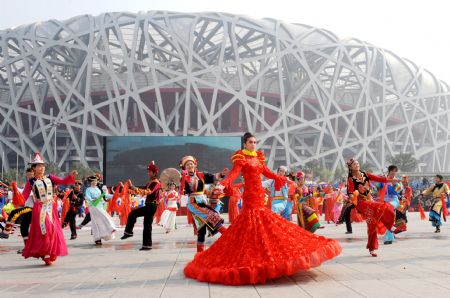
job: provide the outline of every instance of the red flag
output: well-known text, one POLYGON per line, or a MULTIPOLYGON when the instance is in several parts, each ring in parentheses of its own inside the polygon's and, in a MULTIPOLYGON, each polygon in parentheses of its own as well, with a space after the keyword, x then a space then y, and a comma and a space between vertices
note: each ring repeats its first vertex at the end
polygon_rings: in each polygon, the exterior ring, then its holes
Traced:
POLYGON ((421 203, 419 201, 419 206, 418 204, 419 208, 420 218, 421 220, 425 220, 426 218, 424 210, 421 203))
POLYGON ((113 196, 109 202, 107 209, 107 211, 111 216, 114 211, 118 211, 117 199, 119 198, 120 192, 120 181, 115 189, 113 196))
POLYGON ((120 225, 126 225, 129 213, 131 212, 130 201, 129 187, 128 180, 124 185, 121 197, 121 210, 119 213, 120 221, 120 225))
POLYGON ((445 194, 441 194, 441 196, 442 208, 444 221, 446 221, 446 217, 449 215, 446 205, 446 199, 445 194))
POLYGON ((69 201, 68 196, 71 192, 71 190, 70 189, 67 189, 62 200, 62 212, 60 220, 61 223, 63 223, 68 211, 69 211, 70 205, 70 199, 69 201))
POLYGON ((12 182, 11 184, 13 196, 12 199, 12 204, 13 204, 16 209, 25 205, 25 200, 22 195, 20 191, 18 190, 16 182, 12 182))

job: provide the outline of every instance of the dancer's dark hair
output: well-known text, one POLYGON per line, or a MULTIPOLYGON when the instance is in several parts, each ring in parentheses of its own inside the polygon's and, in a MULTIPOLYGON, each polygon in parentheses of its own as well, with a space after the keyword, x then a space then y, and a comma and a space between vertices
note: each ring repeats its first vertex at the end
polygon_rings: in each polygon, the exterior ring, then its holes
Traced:
POLYGON ((252 138, 256 138, 255 137, 252 133, 248 132, 247 132, 243 135, 242 140, 243 138, 243 144, 247 143, 248 139, 252 138))
POLYGON ((398 167, 394 165, 390 165, 388 168, 388 172, 390 172, 394 170, 398 170, 398 167))

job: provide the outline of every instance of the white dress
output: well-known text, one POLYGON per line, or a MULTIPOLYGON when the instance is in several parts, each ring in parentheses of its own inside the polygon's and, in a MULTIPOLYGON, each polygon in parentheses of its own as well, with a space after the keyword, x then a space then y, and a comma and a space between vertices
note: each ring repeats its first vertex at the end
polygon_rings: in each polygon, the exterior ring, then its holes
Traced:
POLYGON ((167 233, 174 229, 175 229, 176 223, 176 216, 177 210, 178 208, 177 203, 179 196, 178 192, 174 191, 170 191, 165 194, 167 202, 166 207, 167 205, 167 207, 162 214, 160 222, 160 225, 163 226, 167 233))
MULTIPOLYGON (((94 240, 95 241, 103 240, 107 241, 114 238, 114 233, 116 230, 115 224, 109 214, 105 211, 103 198, 97 201, 101 194, 100 188, 96 187, 89 187, 86 189, 85 196, 86 199, 89 203, 89 209, 91 216, 91 227, 94 240)), ((105 198, 110 198, 113 196, 107 194, 105 198)))

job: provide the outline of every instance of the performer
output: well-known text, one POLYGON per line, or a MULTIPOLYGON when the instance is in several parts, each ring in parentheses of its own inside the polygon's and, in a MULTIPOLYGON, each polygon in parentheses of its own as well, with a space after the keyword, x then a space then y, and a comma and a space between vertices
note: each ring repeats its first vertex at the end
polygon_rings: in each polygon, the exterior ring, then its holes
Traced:
MULTIPOLYGON (((7 220, 5 225, 5 229, 0 234, 0 238, 4 238, 7 239, 12 232, 14 225, 20 224, 20 232, 25 245, 27 241, 29 236, 29 230, 31 222, 32 216, 32 210, 34 203, 33 195, 32 194, 26 199, 25 206, 19 206, 10 212, 7 220)), ((34 177, 33 169, 29 168, 25 172, 26 181, 28 181, 34 177)), ((17 252, 18 254, 22 254, 23 250, 19 249, 17 252)))
POLYGON ((341 213, 343 205, 344 200, 348 199, 347 198, 347 190, 345 186, 340 186, 335 192, 335 198, 333 210, 333 220, 336 225, 337 225, 339 221, 339 217, 341 213))
POLYGON ((309 189, 304 185, 304 176, 303 172, 299 171, 296 175, 297 188, 294 195, 296 204, 297 218, 297 222, 299 226, 307 230, 312 233, 313 233, 320 228, 320 222, 315 210, 307 205, 308 198, 310 197, 309 189))
MULTIPOLYGON (((85 212, 89 210, 88 206, 90 205, 88 203, 85 199, 85 204, 83 207, 84 218, 82 222, 78 227, 78 229, 81 229, 88 224, 91 220, 91 216, 90 212, 85 212)), ((98 187, 100 191, 103 191, 104 186, 102 181, 102 177, 100 173, 96 173, 95 175, 97 178, 98 179, 97 184, 97 189, 98 187)), ((88 183, 89 183, 88 178, 85 178, 84 183, 86 187, 86 190, 89 186, 85 184, 88 183)))
POLYGON ((239 183, 234 185, 233 185, 231 190, 228 190, 230 197, 229 195, 228 214, 229 222, 230 224, 234 222, 237 217, 240 213, 239 203, 241 199, 242 195, 241 190, 243 183, 239 183))
POLYGON ((113 220, 105 210, 104 199, 110 199, 113 195, 107 194, 105 190, 102 191, 97 187, 98 179, 96 175, 88 177, 88 181, 90 182, 90 187, 87 188, 85 192, 85 197, 89 204, 89 211, 92 223, 91 224, 91 228, 94 241, 96 245, 102 245, 102 239, 106 241, 114 239, 114 233, 116 230, 113 220))
POLYGON ((233 168, 228 176, 220 183, 229 189, 234 181, 241 172, 244 178, 243 208, 241 213, 225 233, 207 250, 197 255, 184 269, 185 275, 200 281, 233 285, 265 283, 269 279, 275 278, 286 275, 292 275, 303 269, 308 269, 336 256, 342 251, 338 241, 309 233, 295 224, 288 221, 264 207, 264 191, 261 180, 261 174, 275 181, 275 190, 279 190, 286 182, 286 177, 280 177, 273 173, 266 167, 264 154, 256 150, 256 138, 247 132, 243 138, 245 149, 239 150, 232 156, 233 168))
POLYGON ((167 233, 176 228, 176 216, 178 208, 178 204, 179 196, 178 192, 176 190, 176 186, 177 186, 175 182, 168 182, 169 191, 165 192, 163 196, 165 203, 167 207, 164 211, 161 217, 161 221, 160 223, 164 228, 167 233))
POLYGON ((394 226, 395 228, 393 232, 396 234, 403 232, 407 230, 407 222, 408 222, 406 213, 411 201, 412 197, 412 189, 408 184, 408 176, 403 176, 402 180, 402 184, 404 189, 402 197, 400 199, 399 205, 396 210, 396 220, 394 226))
POLYGON ((445 205, 445 200, 442 199, 442 195, 449 196, 450 190, 447 184, 443 182, 443 176, 439 174, 435 176, 435 184, 429 187, 429 188, 422 192, 421 197, 432 194, 433 200, 429 214, 429 221, 431 221, 433 226, 436 228, 435 233, 440 233, 440 227, 442 224, 441 219, 441 215, 443 206, 443 202, 445 205))
MULTIPOLYGON (((338 225, 342 224, 345 220, 346 228, 346 233, 344 234, 352 234, 352 213, 354 213, 354 210, 355 206, 351 201, 348 195, 347 195, 346 196, 343 201, 343 206, 341 209, 341 214, 337 223, 337 225, 338 225)), ((347 194, 348 194, 348 187, 347 185, 347 194)))
POLYGON ((227 229, 223 226, 224 220, 220 217, 219 213, 208 205, 206 197, 204 194, 206 184, 213 184, 217 180, 224 177, 228 171, 228 169, 224 169, 222 173, 212 174, 198 171, 197 168, 198 161, 192 156, 184 156, 180 162, 180 167, 182 170, 182 175, 180 187, 180 193, 188 195, 188 201, 187 205, 188 211, 192 214, 194 221, 194 232, 197 236, 197 252, 201 252, 205 250, 204 242, 207 229, 212 236, 219 232, 222 233, 227 229))
POLYGON ((211 186, 208 195, 209 206, 214 209, 217 213, 221 213, 223 202, 220 200, 224 197, 223 188, 219 182, 220 181, 216 181, 214 185, 211 186))
POLYGON ((81 191, 82 182, 78 180, 75 182, 73 190, 69 193, 68 197, 70 206, 68 211, 63 221, 62 228, 64 229, 68 224, 71 231, 71 235, 70 240, 73 240, 77 238, 76 225, 76 216, 83 205, 84 201, 84 195, 81 191))
POLYGON ((381 224, 388 230, 392 229, 395 219, 395 215, 394 210, 391 205, 385 202, 376 202, 372 200, 371 190, 371 181, 381 182, 385 183, 398 182, 398 180, 394 180, 390 178, 383 177, 360 171, 360 167, 358 161, 353 158, 346 162, 349 170, 348 185, 347 193, 349 198, 349 201, 365 219, 367 224, 368 242, 366 246, 372 256, 377 257, 376 249, 378 249, 377 229, 377 225, 381 224))
MULTIPOLYGON (((275 190, 275 184, 274 180, 266 180, 262 182, 263 188, 266 188, 270 190, 270 196, 272 199, 272 203, 271 208, 273 212, 280 215, 287 220, 291 222, 292 203, 289 199, 288 192, 288 186, 287 182, 282 186, 280 190, 275 190)), ((288 170, 286 166, 280 166, 277 171, 277 175, 283 177, 285 176, 288 170)))
POLYGON ((71 174, 63 179, 52 175, 45 175, 45 164, 39 152, 37 152, 31 164, 34 172, 34 177, 27 182, 22 194, 24 198, 28 198, 33 191, 34 203, 32 214, 32 221, 28 241, 27 240, 22 254, 25 258, 34 257, 43 259, 46 265, 50 265, 56 260, 58 256, 63 256, 67 255, 67 249, 57 212, 56 205, 53 195, 53 190, 56 185, 63 184, 67 185, 75 182, 76 171, 72 171, 71 174))
POLYGON ((325 220, 328 224, 334 220, 334 217, 333 210, 336 199, 335 191, 334 191, 332 186, 331 185, 327 185, 323 190, 324 195, 323 196, 323 202, 325 213, 325 220))
POLYGON ((124 235, 120 238, 123 240, 133 236, 133 229, 138 217, 144 217, 143 244, 140 250, 143 251, 148 251, 152 249, 152 226, 153 218, 156 212, 160 199, 160 183, 157 176, 159 170, 153 161, 147 166, 147 172, 149 180, 145 187, 142 188, 134 187, 129 179, 128 181, 131 188, 129 193, 137 195, 145 195, 146 197, 145 206, 131 211, 128 217, 124 235))
MULTIPOLYGON (((403 186, 400 180, 399 182, 387 184, 386 187, 386 191, 384 195, 384 201, 392 205, 395 211, 399 206, 403 191, 403 186)), ((394 165, 390 165, 388 168, 388 172, 387 176, 390 180, 394 179, 398 172, 398 167, 394 165)), ((384 237, 384 244, 392 244, 395 238, 393 232, 388 229, 384 237)), ((385 185, 383 182, 383 188, 385 185)))

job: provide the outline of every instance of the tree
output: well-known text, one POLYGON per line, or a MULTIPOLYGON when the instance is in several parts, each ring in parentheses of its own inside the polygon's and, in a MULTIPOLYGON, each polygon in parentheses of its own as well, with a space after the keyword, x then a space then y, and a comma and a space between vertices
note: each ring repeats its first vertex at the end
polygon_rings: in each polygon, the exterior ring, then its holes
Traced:
POLYGON ((337 180, 341 181, 342 179, 346 179, 348 175, 348 170, 341 167, 337 167, 334 173, 334 179, 337 180))
POLYGON ((81 165, 78 167, 74 169, 77 170, 78 174, 78 178, 86 177, 96 174, 94 173, 102 172, 99 170, 94 168, 86 167, 81 165))
POLYGON ((324 168, 323 168, 319 170, 320 179, 325 182, 329 182, 331 177, 332 177, 333 173, 330 169, 324 168))
POLYGON ((412 153, 399 153, 399 154, 392 156, 389 160, 390 163, 397 166, 398 167, 400 171, 407 172, 412 172, 417 169, 418 163, 417 159, 415 158, 414 157, 412 153))
POLYGON ((365 162, 366 163, 361 163, 360 166, 361 171, 373 172, 373 165, 371 163, 365 162))
POLYGON ((19 185, 23 184, 25 181, 25 175, 22 169, 19 169, 18 174, 17 176, 17 170, 15 169, 11 169, 9 170, 4 172, 3 175, 3 181, 10 181, 8 182, 16 181, 17 183, 19 185), (18 178, 18 181, 15 180, 18 178))
POLYGON ((54 175, 59 176, 61 175, 61 170, 58 166, 57 164, 53 163, 48 163, 46 166, 45 172, 48 174, 50 173, 54 175))
POLYGON ((306 173, 318 174, 318 173, 320 170, 320 165, 318 160, 313 160, 306 162, 303 168, 303 169, 305 172, 306 173))

